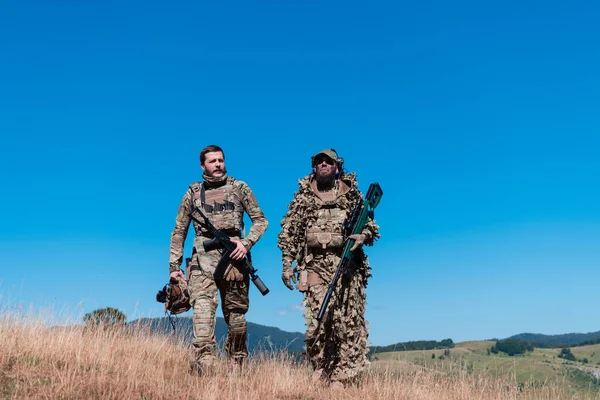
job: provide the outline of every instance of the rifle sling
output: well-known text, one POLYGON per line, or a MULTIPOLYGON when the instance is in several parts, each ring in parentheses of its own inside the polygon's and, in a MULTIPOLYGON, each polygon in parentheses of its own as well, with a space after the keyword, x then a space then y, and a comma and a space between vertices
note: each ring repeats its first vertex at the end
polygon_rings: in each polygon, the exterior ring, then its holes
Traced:
MULTIPOLYGON (((197 223, 205 230, 209 233, 213 230, 207 225, 206 221, 210 221, 201 209, 197 207, 193 208, 201 215, 204 220, 200 220, 193 217, 193 210, 191 214, 190 212, 190 217, 197 223)), ((219 230, 231 237, 233 236, 237 236, 241 237, 242 235, 241 231, 234 228, 235 229, 229 230, 219 230)), ((214 236, 210 237, 206 237, 213 240, 214 236)), ((213 227, 211 228, 217 229, 213 227)))

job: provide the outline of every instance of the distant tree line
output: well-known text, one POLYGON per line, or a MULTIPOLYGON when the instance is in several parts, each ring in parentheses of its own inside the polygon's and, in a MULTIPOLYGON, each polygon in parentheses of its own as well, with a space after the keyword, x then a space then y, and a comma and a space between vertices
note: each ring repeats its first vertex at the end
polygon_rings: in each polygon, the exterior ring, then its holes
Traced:
MULTIPOLYGON (((519 339, 509 338, 510 339, 498 340, 495 345, 488 349, 488 355, 491 353, 497 354, 501 352, 505 353, 511 356, 522 354, 534 350, 533 344, 527 341, 519 339)), ((588 358, 577 359, 573 353, 572 353, 570 348, 565 346, 561 350, 557 357, 570 361, 578 361, 585 364, 589 363, 588 358)))
POLYGON ((490 352, 496 354, 502 352, 512 356, 525 353, 528 351, 533 351, 534 347, 530 342, 524 340, 516 339, 506 339, 497 341, 495 345, 491 347, 490 352))
POLYGON ((455 345, 452 339, 446 339, 439 341, 416 341, 402 342, 386 346, 371 346, 369 349, 369 355, 373 355, 375 353, 379 353, 397 351, 425 350, 442 349, 453 348, 455 345))
POLYGON ((556 335, 549 335, 525 333, 512 336, 508 339, 519 339, 529 341, 534 347, 541 348, 557 348, 576 347, 596 344, 600 344, 600 331, 586 334, 576 333, 556 335))
POLYGON ((565 343, 550 343, 542 341, 533 341, 529 342, 535 347, 542 348, 559 348, 574 347, 578 347, 597 344, 600 344, 600 337, 596 338, 587 340, 581 342, 571 343, 573 344, 565 343))

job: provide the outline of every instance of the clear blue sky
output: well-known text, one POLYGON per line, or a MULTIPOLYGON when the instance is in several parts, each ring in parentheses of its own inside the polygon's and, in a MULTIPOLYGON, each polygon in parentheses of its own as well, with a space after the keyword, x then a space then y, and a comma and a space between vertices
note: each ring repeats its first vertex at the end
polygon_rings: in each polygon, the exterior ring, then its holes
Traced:
POLYGON ((289 292, 280 281, 280 254, 275 245, 280 222, 300 178, 309 172, 310 155, 324 147, 334 147, 345 159, 347 168, 358 173, 361 189, 378 180, 385 193, 376 214, 383 238, 369 252, 374 273, 367 290, 371 341, 379 345, 411 340, 452 338, 456 341, 507 336, 522 332, 557 333, 600 331, 598 288, 600 280, 600 120, 600 7, 597 2, 520 1, 324 2, 308 1, 212 2, 131 2, 1 1, 0 26, 0 300, 2 307, 50 308, 70 319, 99 307, 116 306, 132 318, 163 315, 154 295, 168 278, 169 239, 180 199, 190 183, 201 178, 197 152, 212 142, 223 146, 230 174, 250 183, 271 224, 254 251, 255 265, 272 292, 264 298, 252 288, 249 321, 303 332, 299 292, 289 292))

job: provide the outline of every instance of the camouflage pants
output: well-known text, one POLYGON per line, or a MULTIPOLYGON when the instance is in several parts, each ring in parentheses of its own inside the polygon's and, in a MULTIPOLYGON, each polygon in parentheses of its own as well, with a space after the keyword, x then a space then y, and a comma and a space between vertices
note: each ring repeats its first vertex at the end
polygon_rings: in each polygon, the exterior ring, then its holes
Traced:
MULTIPOLYGON (((305 294, 305 299, 303 303, 305 307, 305 321, 307 329, 305 339, 307 356, 315 370, 322 370, 323 377, 332 381, 339 381, 345 383, 351 383, 357 381, 368 364, 367 356, 368 334, 367 323, 364 317, 366 301, 366 296, 362 276, 356 274, 340 279, 331 299, 326 313, 320 325, 316 319, 328 287, 328 283, 312 285, 305 294)), ((309 264, 305 265, 307 272, 326 271, 333 271, 340 259, 334 253, 315 257, 309 264)))
POLYGON ((216 358, 216 341, 215 337, 216 309, 218 305, 217 290, 220 294, 222 311, 228 328, 228 333, 225 345, 225 350, 230 358, 237 362, 241 363, 248 355, 246 344, 247 325, 245 315, 249 308, 248 285, 248 278, 241 282, 220 280, 215 281, 211 273, 195 270, 191 274, 188 286, 190 293, 190 303, 193 308, 193 328, 194 336, 193 345, 196 359, 204 365, 212 365, 216 358))

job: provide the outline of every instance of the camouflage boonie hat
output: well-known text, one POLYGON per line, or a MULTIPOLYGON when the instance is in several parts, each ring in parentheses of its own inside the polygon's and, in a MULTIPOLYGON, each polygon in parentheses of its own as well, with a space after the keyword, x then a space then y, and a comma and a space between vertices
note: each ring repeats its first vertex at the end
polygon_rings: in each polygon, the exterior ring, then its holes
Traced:
POLYGON ((323 150, 317 153, 311 157, 311 162, 312 166, 314 166, 314 162, 317 156, 323 154, 330 158, 331 159, 337 164, 340 169, 341 167, 342 159, 338 157, 337 152, 333 149, 323 149, 323 150))

